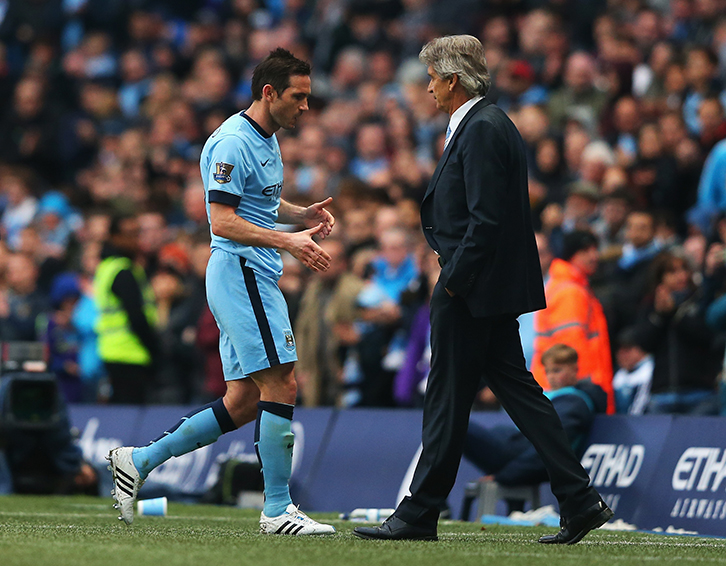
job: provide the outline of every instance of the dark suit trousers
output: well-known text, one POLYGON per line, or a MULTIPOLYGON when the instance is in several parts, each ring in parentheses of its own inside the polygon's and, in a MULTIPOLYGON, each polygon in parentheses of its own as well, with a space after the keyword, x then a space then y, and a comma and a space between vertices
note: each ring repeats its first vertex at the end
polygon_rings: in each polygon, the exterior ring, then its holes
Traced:
POLYGON ((597 492, 589 486, 589 478, 571 448, 558 415, 526 367, 520 340, 518 323, 514 315, 473 318, 461 297, 450 297, 440 283, 435 286, 431 301, 432 358, 424 404, 422 441, 423 450, 412 481, 411 495, 402 501, 395 514, 408 523, 424 526, 435 526, 439 513, 456 479, 467 431, 470 411, 482 377, 520 430, 533 444, 542 458, 550 478, 552 490, 558 501, 562 516, 571 516, 600 500, 597 492))

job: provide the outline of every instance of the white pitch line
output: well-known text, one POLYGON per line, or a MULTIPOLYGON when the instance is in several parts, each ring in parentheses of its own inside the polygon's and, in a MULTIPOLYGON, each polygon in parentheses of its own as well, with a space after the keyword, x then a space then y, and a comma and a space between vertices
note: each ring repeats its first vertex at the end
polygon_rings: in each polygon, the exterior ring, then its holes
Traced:
MULTIPOLYGON (((726 549, 726 542, 697 542, 642 540, 643 541, 619 540, 618 534, 612 531, 600 532, 597 539, 585 539, 577 544, 584 545, 639 546, 673 547, 690 548, 721 548, 726 549)), ((535 537, 530 533, 514 533, 500 534, 482 531, 470 533, 454 533, 440 532, 439 537, 445 539, 452 539, 473 537, 486 538, 497 541, 510 540, 519 544, 524 538, 534 543, 535 537)), ((113 519, 114 515, 112 509, 110 512, 93 514, 85 513, 56 513, 44 512, 0 511, 0 516, 17 517, 100 518, 113 519)), ((227 521, 258 522, 257 517, 220 517, 198 516, 179 516, 171 515, 163 518, 169 520, 192 521, 211 521, 220 522, 227 521)), ((35 525, 44 528, 84 528, 76 525, 35 525)), ((649 534, 644 536, 661 536, 666 537, 666 535, 649 534)), ((668 535, 669 540, 675 535, 668 535)))
MULTIPOLYGON (((656 541, 645 540, 641 541, 607 540, 603 540, 603 538, 597 538, 593 539, 585 539, 577 544, 580 545, 621 545, 644 546, 692 547, 696 547, 701 548, 705 547, 722 548, 726 549, 726 540, 722 543, 712 542, 695 543, 656 541)), ((525 533, 517 534, 513 533, 499 534, 487 532, 477 533, 443 533, 439 532, 439 538, 446 537, 454 538, 461 537, 484 537, 488 536, 492 539, 500 540, 510 539, 528 539, 533 540, 532 535, 525 533)), ((516 540, 515 542, 521 542, 520 540, 516 540)), ((660 536, 658 535, 649 535, 652 536, 660 536)))
MULTIPOLYGON (((714 563, 723 564, 723 559, 719 558, 710 558, 683 556, 679 556, 668 559, 661 556, 646 556, 638 555, 636 559, 644 561, 658 561, 662 562, 666 560, 671 560, 679 562, 686 561, 704 563, 714 563)), ((542 559, 544 554, 538 553, 511 552, 505 551, 503 552, 494 552, 487 554, 490 556, 524 557, 536 559, 542 559)), ((622 562, 632 563, 634 557, 630 556, 608 556, 607 560, 613 562, 624 561, 622 562)), ((481 556, 479 552, 466 551, 462 553, 471 556, 481 556)))
MULTIPOLYGON (((0 516, 19 517, 56 517, 61 518, 65 517, 72 518, 114 518, 114 513, 112 509, 109 513, 98 513, 94 514, 84 513, 60 513, 38 512, 16 512, 0 511, 0 516)), ((175 520, 218 521, 227 521, 231 520, 238 521, 258 521, 258 518, 240 517, 227 517, 185 516, 166 515, 165 519, 175 520)))

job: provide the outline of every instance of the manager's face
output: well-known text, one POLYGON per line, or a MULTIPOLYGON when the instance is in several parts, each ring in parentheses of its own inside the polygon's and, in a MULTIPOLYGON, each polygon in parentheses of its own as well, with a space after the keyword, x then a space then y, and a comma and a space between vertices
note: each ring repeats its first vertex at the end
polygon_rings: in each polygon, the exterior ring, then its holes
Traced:
POLYGON ((434 71, 433 66, 429 65, 427 73, 430 79, 428 86, 428 92, 433 95, 438 109, 442 111, 450 114, 452 99, 452 92, 450 88, 451 84, 451 79, 443 79, 434 71))

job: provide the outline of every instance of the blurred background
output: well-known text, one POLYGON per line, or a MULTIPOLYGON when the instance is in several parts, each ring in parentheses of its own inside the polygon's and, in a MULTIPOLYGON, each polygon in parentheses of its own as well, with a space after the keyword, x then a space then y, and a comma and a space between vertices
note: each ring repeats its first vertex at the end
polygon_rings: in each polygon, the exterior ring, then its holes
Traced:
MULTIPOLYGON (((0 0, 0 342, 44 342, 46 363, 67 403, 114 403, 114 394, 96 344, 97 307, 92 284, 114 213, 131 214, 138 222, 138 261, 152 286, 156 315, 149 343, 153 380, 138 404, 198 404, 224 394, 215 322, 206 306, 203 278, 210 244, 198 160, 203 142, 225 118, 249 106, 252 68, 278 45, 313 63, 313 93, 310 108, 293 131, 278 131, 285 169, 284 199, 303 205, 334 196, 335 237, 322 244, 335 260, 329 272, 313 275, 288 256, 280 285, 287 298, 300 358, 297 368, 301 404, 306 406, 371 407, 420 406, 428 367, 428 295, 439 269, 420 232, 418 206, 441 152, 448 117, 436 111, 418 53, 424 42, 443 34, 469 33, 481 39, 494 82, 488 96, 510 115, 527 143, 531 204, 545 275, 552 259, 564 256, 568 233, 587 230, 597 237, 597 264, 589 276, 589 290, 603 309, 609 337, 598 346, 612 363, 596 370, 621 389, 620 411, 718 414, 726 307, 721 300, 726 286, 726 119, 726 3, 722 0, 319 0, 0 0), (628 380, 644 359, 649 362, 645 379, 628 380), (634 391, 645 382, 644 399, 632 410, 634 391), (656 407, 649 396, 661 395, 656 407)), ((522 320, 523 351, 536 365, 538 314, 522 320)), ((477 408, 497 408, 496 400, 483 389, 477 408)))

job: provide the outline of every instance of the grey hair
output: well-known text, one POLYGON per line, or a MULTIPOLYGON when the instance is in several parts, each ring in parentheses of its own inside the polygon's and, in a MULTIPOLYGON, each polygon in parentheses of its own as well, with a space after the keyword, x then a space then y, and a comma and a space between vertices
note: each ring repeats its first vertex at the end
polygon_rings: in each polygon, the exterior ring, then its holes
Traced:
POLYGON ((443 79, 449 79, 456 73, 462 86, 469 96, 486 95, 491 84, 491 79, 481 42, 476 37, 469 35, 454 35, 437 38, 424 45, 419 55, 419 60, 426 65, 430 65, 438 76, 443 79))

